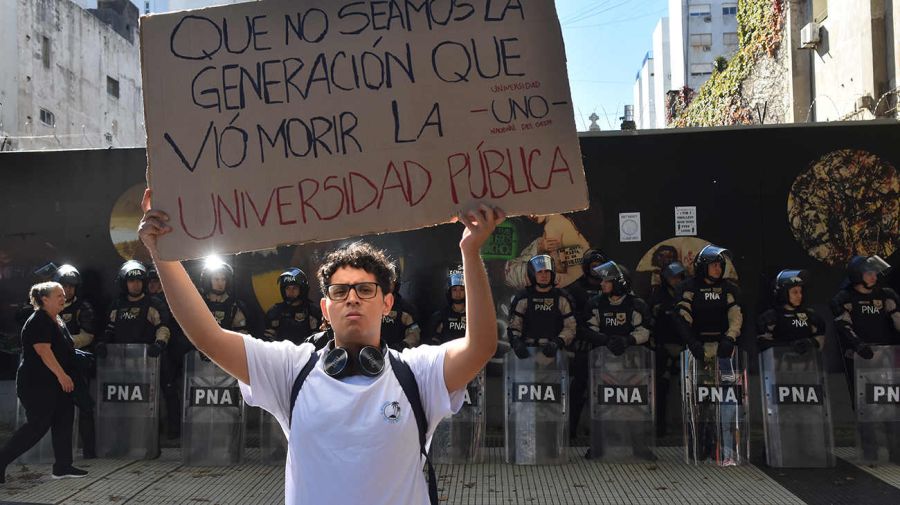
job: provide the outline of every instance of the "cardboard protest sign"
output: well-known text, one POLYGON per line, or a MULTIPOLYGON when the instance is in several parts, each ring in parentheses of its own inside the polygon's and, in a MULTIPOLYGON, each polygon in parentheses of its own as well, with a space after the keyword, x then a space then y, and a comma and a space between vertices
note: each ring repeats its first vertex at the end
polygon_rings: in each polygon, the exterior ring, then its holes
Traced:
POLYGON ((546 214, 586 208, 588 197, 568 85, 561 33, 553 1, 488 0, 294 1, 271 0, 142 17, 141 42, 148 162, 148 183, 154 191, 154 207, 168 212, 174 232, 160 242, 160 252, 167 260, 269 248, 281 244, 337 239, 361 234, 412 229, 446 222, 460 210, 478 201, 499 205, 511 214, 546 214))

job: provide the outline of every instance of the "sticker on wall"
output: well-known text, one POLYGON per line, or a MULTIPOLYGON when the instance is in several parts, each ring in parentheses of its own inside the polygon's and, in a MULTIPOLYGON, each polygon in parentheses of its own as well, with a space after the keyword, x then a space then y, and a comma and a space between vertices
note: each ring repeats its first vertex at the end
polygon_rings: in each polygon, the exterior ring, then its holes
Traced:
POLYGON ((641 239, 641 233, 640 212, 631 212, 627 213, 619 213, 620 242, 639 242, 641 239))
POLYGON ((787 209, 788 220, 794 237, 814 258, 834 266, 844 266, 852 256, 876 254, 886 257, 893 253, 900 238, 900 178, 893 164, 867 151, 846 149, 831 152, 821 157, 795 179, 788 196, 787 209))
POLYGON ((674 211, 675 219, 675 236, 697 236, 697 219, 696 206, 676 206, 674 211))

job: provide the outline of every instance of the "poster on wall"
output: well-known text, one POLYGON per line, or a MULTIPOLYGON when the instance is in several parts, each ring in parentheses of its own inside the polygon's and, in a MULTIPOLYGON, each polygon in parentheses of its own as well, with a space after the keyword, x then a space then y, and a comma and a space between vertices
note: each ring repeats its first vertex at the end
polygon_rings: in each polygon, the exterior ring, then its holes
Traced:
POLYGON ((160 252, 167 260, 269 248, 282 244, 324 241, 371 233, 416 229, 445 222, 476 201, 500 206, 512 215, 543 215, 587 208, 588 196, 569 89, 561 30, 553 2, 495 2, 484 0, 426 5, 417 11, 411 3, 271 0, 142 17, 141 44, 144 107, 147 127, 148 184, 154 191, 154 206, 169 213, 174 231, 160 243, 160 252))
POLYGON ((697 219, 696 206, 675 206, 675 236, 697 236, 697 219))

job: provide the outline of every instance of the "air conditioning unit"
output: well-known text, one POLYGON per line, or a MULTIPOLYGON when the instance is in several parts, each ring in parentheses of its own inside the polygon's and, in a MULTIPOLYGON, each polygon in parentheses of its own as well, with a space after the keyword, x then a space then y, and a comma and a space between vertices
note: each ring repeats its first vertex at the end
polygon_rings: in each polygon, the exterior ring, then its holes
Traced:
POLYGON ((705 52, 710 52, 711 50, 711 46, 705 45, 703 46, 702 47, 702 51, 705 52))
POLYGON ((706 16, 703 18, 704 22, 708 22, 707 23, 711 22, 711 16, 706 16))
POLYGON ((820 41, 820 26, 815 22, 810 22, 801 29, 800 39, 801 47, 811 49, 816 47, 820 41))

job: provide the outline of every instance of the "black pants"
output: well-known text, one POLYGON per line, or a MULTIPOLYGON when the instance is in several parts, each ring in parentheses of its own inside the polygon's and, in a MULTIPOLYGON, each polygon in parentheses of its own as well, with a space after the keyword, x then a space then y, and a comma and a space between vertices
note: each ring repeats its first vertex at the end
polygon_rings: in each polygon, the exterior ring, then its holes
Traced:
POLYGON ((576 352, 574 357, 569 366, 571 379, 570 384, 570 404, 569 435, 571 439, 577 437, 577 430, 584 406, 589 402, 588 391, 590 384, 589 372, 590 370, 589 353, 585 352, 576 352))
POLYGON ((179 392, 182 386, 184 371, 184 357, 191 349, 185 350, 174 348, 170 348, 162 355, 161 372, 162 391, 166 407, 166 431, 169 438, 175 438, 180 435, 183 404, 179 399, 179 392))
POLYGON ((54 390, 42 390, 31 392, 19 392, 19 396, 26 413, 27 422, 18 429, 0 451, 0 467, 7 466, 38 443, 50 429, 55 460, 53 471, 63 471, 72 465, 72 437, 74 417, 74 406, 72 395, 64 392, 57 386, 54 390))

